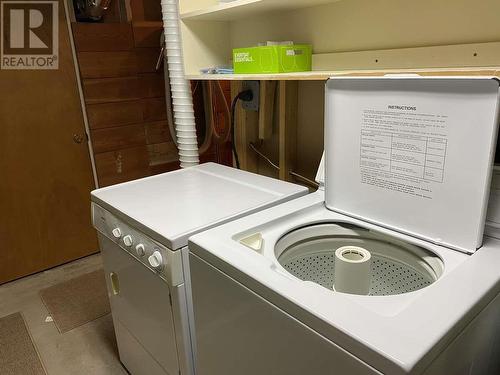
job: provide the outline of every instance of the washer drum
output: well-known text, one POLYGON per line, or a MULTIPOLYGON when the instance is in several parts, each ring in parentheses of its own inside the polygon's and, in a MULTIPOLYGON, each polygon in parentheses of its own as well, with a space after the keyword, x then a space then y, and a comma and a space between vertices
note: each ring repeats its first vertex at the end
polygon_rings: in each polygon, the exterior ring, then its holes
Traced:
POLYGON ((428 286, 434 282, 442 275, 444 266, 440 258, 431 251, 387 235, 347 223, 324 223, 300 228, 286 234, 276 243, 275 254, 280 265, 290 274, 304 281, 310 281, 334 291, 336 250, 344 246, 354 246, 363 248, 369 251, 371 255, 369 296, 379 296, 396 295, 415 291, 428 286))

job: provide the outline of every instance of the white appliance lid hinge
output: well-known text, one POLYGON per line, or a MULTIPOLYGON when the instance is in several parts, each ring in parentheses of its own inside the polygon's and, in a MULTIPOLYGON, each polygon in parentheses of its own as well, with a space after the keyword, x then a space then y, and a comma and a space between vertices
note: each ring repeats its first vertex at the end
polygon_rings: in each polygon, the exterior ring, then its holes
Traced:
POLYGON ((319 185, 319 190, 324 190, 325 180, 325 154, 324 150, 320 161, 320 162, 315 179, 315 180, 319 185))

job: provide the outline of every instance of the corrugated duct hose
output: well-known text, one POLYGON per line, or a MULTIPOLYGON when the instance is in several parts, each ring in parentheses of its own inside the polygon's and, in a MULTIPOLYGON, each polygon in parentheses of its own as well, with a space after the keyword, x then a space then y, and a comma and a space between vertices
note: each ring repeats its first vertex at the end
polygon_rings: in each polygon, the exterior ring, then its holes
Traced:
MULTIPOLYGON (((208 80, 206 81, 197 81, 192 89, 192 93, 193 101, 195 101, 197 91, 201 90, 205 106, 204 110, 205 120, 205 129, 204 140, 198 151, 200 155, 207 151, 212 147, 216 150, 216 161, 224 165, 228 162, 220 152, 220 147, 224 147, 228 142, 232 142, 231 137, 231 114, 230 109, 220 82, 208 80), (217 114, 213 113, 217 110, 217 114), (215 114, 217 118, 214 118, 215 114)), ((168 69, 164 68, 165 91, 165 98, 169 131, 172 139, 177 147, 177 142, 174 121, 170 87, 170 81, 168 69)), ((160 40, 161 52, 156 65, 156 71, 160 71, 163 61, 167 67, 167 57, 164 53, 165 49, 165 37, 163 31, 160 40)))
POLYGON ((162 15, 164 30, 168 72, 168 79, 172 98, 175 129, 175 138, 178 148, 181 169, 199 164, 199 156, 194 112, 192 94, 190 84, 185 77, 180 30, 178 0, 161 0, 162 15))

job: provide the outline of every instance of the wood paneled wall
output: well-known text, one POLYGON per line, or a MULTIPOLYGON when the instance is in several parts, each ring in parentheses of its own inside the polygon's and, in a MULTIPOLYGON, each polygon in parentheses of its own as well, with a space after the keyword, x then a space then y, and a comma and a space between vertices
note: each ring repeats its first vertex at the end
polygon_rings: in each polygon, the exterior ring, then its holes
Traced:
MULTIPOLYGON (((156 64, 160 51, 160 38, 162 27, 160 2, 156 0, 135 0, 130 2, 131 23, 116 23, 116 17, 108 14, 103 23, 73 23, 73 31, 83 89, 98 180, 101 187, 179 168, 177 151, 168 129, 165 99, 163 71, 155 72, 156 64)), ((205 135, 210 139, 200 156, 200 162, 213 161, 232 166, 231 146, 228 141, 223 142, 210 130, 208 135, 206 129, 207 117, 217 133, 226 133, 229 128, 228 106, 230 101, 230 87, 228 82, 220 82, 208 99, 203 96, 206 91, 201 82, 192 82, 196 122, 200 145, 204 143, 205 135)))
POLYGON ((163 71, 155 72, 155 66, 160 50, 159 41, 161 30, 161 22, 141 22, 131 23, 103 23, 99 24, 73 23, 73 30, 79 65, 99 184, 101 187, 178 168, 177 151, 168 130, 165 100, 163 71))

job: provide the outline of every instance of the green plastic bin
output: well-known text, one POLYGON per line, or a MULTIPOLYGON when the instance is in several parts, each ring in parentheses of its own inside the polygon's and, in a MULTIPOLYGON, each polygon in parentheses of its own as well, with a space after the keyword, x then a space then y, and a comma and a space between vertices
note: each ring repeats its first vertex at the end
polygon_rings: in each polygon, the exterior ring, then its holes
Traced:
POLYGON ((233 66, 235 74, 272 73, 280 73, 293 72, 310 71, 312 66, 312 46, 307 44, 300 44, 298 45, 281 45, 240 48, 233 49, 233 66))

